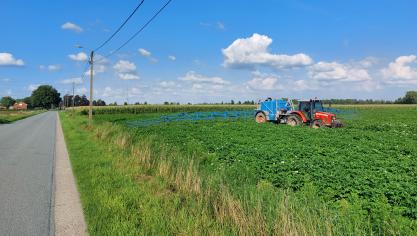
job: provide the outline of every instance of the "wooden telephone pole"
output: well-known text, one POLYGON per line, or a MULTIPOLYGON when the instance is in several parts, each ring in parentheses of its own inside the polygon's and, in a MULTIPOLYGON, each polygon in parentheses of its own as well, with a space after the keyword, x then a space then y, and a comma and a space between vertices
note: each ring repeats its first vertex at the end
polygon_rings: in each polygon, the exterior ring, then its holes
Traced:
POLYGON ((93 86, 94 68, 93 70, 94 64, 94 51, 91 51, 90 58, 90 91, 89 108, 89 126, 92 126, 93 110, 92 111, 93 105, 93 86))

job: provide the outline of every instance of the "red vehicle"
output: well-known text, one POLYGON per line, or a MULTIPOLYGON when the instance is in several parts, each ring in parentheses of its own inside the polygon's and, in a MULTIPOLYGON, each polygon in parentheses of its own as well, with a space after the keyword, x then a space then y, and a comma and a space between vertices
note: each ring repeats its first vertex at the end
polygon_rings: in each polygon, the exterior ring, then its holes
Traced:
POLYGON ((295 126, 303 124, 307 124, 313 128, 329 127, 336 128, 344 126, 340 120, 336 119, 336 115, 331 113, 325 112, 323 106, 322 101, 313 99, 308 101, 299 101, 298 110, 292 111, 290 116, 287 119, 287 124, 291 126, 295 126))

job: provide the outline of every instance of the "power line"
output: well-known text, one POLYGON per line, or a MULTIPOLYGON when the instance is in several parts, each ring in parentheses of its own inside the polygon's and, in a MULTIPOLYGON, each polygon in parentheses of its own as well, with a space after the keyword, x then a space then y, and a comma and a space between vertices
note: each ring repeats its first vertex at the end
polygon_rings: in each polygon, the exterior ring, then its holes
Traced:
POLYGON ((94 50, 96 52, 106 45, 109 41, 111 41, 116 34, 123 28, 130 19, 138 10, 142 5, 144 2, 144 0, 142 0, 133 11, 128 17, 114 33, 105 41, 98 47, 94 50))
POLYGON ((173 0, 168 0, 163 7, 160 8, 143 26, 131 37, 128 40, 115 50, 110 53, 102 59, 107 58, 111 56, 120 50, 124 47, 136 37, 154 20, 169 4, 173 0))

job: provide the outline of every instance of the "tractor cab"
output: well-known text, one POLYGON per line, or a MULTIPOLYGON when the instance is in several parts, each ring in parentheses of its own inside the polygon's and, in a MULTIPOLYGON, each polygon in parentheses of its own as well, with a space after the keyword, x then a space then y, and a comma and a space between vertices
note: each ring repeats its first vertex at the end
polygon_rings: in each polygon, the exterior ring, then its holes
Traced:
POLYGON ((299 104, 299 108, 298 110, 304 113, 304 115, 308 117, 310 119, 308 120, 314 119, 314 114, 316 114, 316 112, 324 112, 324 110, 322 102, 319 100, 312 100, 308 101, 300 101, 299 104))
POLYGON ((303 122, 308 124, 314 128, 319 128, 325 126, 336 128, 338 127, 342 127, 341 121, 337 120, 335 114, 329 113, 325 111, 322 101, 315 99, 304 101, 299 101, 298 111, 295 112, 303 122))

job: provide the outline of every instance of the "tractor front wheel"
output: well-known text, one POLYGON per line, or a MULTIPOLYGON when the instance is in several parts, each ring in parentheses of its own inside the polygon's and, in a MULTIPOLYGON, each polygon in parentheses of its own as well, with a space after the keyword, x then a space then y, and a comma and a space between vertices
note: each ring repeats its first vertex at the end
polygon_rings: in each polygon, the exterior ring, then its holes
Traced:
POLYGON ((299 119, 297 115, 290 115, 289 117, 288 115, 287 121, 287 125, 294 127, 295 126, 301 125, 302 121, 299 119))
POLYGON ((266 118, 265 114, 262 112, 260 112, 256 114, 255 119, 257 123, 265 123, 267 121, 266 118))
POLYGON ((320 120, 314 120, 311 124, 311 128, 316 129, 322 128, 323 126, 323 122, 320 120))

